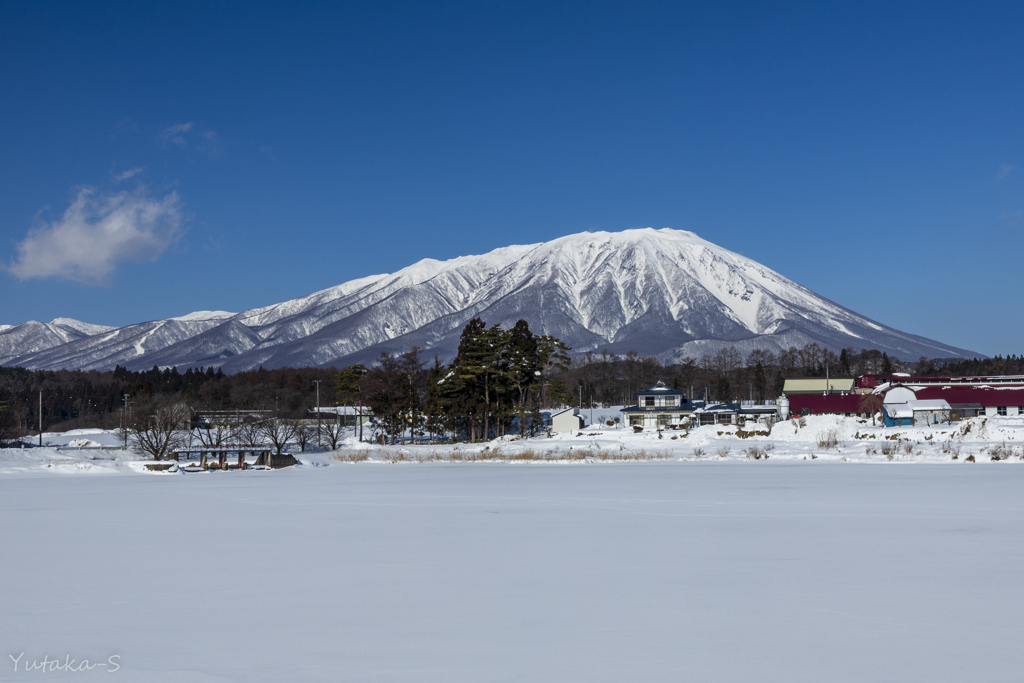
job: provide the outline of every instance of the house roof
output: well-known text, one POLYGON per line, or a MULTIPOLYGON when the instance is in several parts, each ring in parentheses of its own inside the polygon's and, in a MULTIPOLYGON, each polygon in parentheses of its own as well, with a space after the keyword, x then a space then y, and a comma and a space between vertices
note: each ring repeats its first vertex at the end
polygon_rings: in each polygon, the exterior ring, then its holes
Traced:
POLYGON ((947 401, 940 399, 918 399, 916 400, 908 401, 907 403, 914 411, 925 411, 950 410, 950 405, 947 401))
POLYGON ((663 382, 659 381, 655 385, 637 393, 637 396, 660 395, 682 395, 682 392, 679 391, 666 386, 663 382))
POLYGON ((854 378, 842 377, 796 377, 785 379, 783 393, 804 392, 845 391, 852 391, 855 382, 854 378))
POLYGON ((896 384, 897 383, 917 385, 948 384, 975 385, 988 383, 997 384, 1013 384, 1024 385, 1024 375, 978 376, 945 377, 933 376, 910 376, 906 374, 895 373, 890 375, 876 374, 863 375, 857 378, 857 386, 861 388, 871 388, 888 383, 896 384))
POLYGON ((654 407, 630 406, 620 409, 620 412, 631 413, 657 413, 661 412, 682 413, 687 413, 695 411, 695 407, 684 404, 681 406, 660 406, 654 407))
POLYGON ((916 400, 941 399, 950 404, 980 404, 984 406, 1024 406, 1024 387, 1019 386, 1003 387, 942 385, 918 387, 906 387, 915 393, 916 400))
POLYGON ((742 406, 738 403, 720 403, 718 404, 710 404, 699 409, 694 412, 705 413, 715 413, 738 412, 742 406))
POLYGON ((884 409, 886 414, 894 418, 914 418, 914 410, 906 404, 900 404, 887 404, 884 409))

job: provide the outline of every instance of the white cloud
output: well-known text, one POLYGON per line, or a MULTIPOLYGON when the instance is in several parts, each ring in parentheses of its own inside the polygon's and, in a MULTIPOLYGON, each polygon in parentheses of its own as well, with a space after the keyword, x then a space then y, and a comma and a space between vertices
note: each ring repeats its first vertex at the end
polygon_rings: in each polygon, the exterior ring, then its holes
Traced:
POLYGON ((1013 164, 1005 163, 1000 165, 1000 168, 995 176, 994 180, 998 181, 1004 179, 1016 168, 1013 164))
POLYGON ((174 143, 176 145, 183 147, 187 145, 185 135, 192 130, 194 124, 190 121, 185 123, 177 124, 168 127, 161 131, 159 138, 161 141, 174 143))
POLYGON ((154 261, 180 236, 182 218, 179 199, 175 192, 159 199, 145 195, 144 191, 98 196, 92 188, 83 188, 59 220, 34 227, 16 247, 18 254, 5 269, 20 279, 58 277, 90 285, 109 285, 113 271, 120 263, 154 261))
POLYGON ((138 167, 134 168, 128 169, 118 174, 114 174, 113 178, 115 182, 120 182, 129 179, 142 172, 144 168, 138 167))

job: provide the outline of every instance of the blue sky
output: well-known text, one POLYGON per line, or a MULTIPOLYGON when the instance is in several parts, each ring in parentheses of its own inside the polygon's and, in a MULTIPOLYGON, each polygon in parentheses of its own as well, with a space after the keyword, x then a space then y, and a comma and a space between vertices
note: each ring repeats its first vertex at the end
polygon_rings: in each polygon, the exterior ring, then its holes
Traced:
POLYGON ((1024 352, 1020 278, 1024 216, 1024 5, 955 3, 420 3, 5 3, 0 4, 0 264, 0 324, 66 316, 115 326, 206 309, 237 311, 301 296, 363 275, 395 271, 422 258, 448 258, 585 231, 651 226, 685 229, 761 262, 838 303, 897 328, 988 354, 1024 352))

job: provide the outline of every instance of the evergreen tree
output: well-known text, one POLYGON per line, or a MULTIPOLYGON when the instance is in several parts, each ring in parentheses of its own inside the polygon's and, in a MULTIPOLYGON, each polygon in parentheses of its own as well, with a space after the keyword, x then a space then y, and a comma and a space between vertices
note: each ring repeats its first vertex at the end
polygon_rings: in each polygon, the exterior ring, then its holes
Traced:
POLYGON ((356 419, 358 426, 358 437, 361 443, 363 437, 362 398, 362 391, 361 382, 367 371, 363 364, 356 364, 346 367, 337 373, 336 380, 336 399, 338 405, 351 405, 357 401, 359 409, 356 419))
POLYGON ((507 358, 508 369, 507 374, 510 385, 515 389, 517 396, 517 411, 519 418, 520 434, 525 435, 526 407, 529 390, 538 383, 541 374, 538 366, 540 362, 539 347, 536 338, 529 329, 528 324, 525 320, 519 320, 509 332, 507 340, 508 345, 507 358))
POLYGON ((881 374, 892 374, 894 371, 892 363, 887 354, 883 352, 882 357, 881 374))
POLYGON ((757 394, 758 400, 764 402, 767 390, 767 379, 764 368, 761 362, 759 361, 755 365, 753 382, 757 394))
POLYGON ((840 373, 844 376, 849 376, 851 373, 850 363, 848 350, 845 348, 841 350, 839 358, 839 365, 840 373))
POLYGON ((459 378, 465 382, 467 387, 475 387, 483 399, 483 439, 490 439, 491 402, 495 391, 507 372, 504 352, 506 333, 497 325, 488 328, 480 318, 474 318, 464 328, 454 365, 457 370, 459 378))

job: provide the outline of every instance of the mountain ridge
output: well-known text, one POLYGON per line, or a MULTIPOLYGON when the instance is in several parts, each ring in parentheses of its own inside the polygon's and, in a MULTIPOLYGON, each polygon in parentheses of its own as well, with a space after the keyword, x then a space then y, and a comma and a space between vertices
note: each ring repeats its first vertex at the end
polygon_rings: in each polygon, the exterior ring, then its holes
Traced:
POLYGON ((578 233, 538 244, 505 246, 482 255, 462 256, 444 261, 424 259, 394 273, 364 276, 306 296, 233 314, 208 311, 118 328, 6 356, 3 339, 13 330, 0 331, 0 363, 36 368, 111 369, 115 364, 137 370, 157 366, 218 366, 229 372, 265 367, 338 365, 373 361, 382 351, 401 352, 415 345, 447 358, 454 355, 462 327, 474 316, 505 327, 524 317, 535 332, 556 335, 579 352, 606 348, 619 354, 632 350, 670 361, 732 345, 748 351, 754 348, 779 349, 814 341, 830 348, 877 348, 907 360, 919 357, 979 357, 975 353, 891 328, 846 309, 747 257, 721 248, 689 231, 644 228, 619 232, 578 233))

